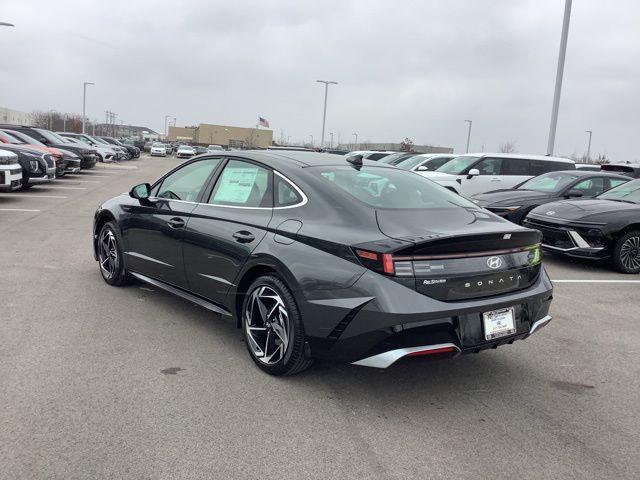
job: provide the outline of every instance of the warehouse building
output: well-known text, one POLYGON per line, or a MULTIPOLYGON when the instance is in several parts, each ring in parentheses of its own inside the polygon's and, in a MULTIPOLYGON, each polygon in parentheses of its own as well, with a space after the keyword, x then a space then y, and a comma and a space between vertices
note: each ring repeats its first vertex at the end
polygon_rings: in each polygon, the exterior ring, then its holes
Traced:
POLYGON ((271 145, 273 140, 273 131, 268 129, 248 128, 224 125, 206 124, 201 124, 196 127, 179 127, 169 126, 168 133, 168 141, 183 141, 203 145, 219 145, 230 148, 265 148, 271 145))
POLYGON ((22 125, 34 125, 34 121, 33 116, 31 113, 24 112, 3 107, 0 107, 0 123, 22 125))

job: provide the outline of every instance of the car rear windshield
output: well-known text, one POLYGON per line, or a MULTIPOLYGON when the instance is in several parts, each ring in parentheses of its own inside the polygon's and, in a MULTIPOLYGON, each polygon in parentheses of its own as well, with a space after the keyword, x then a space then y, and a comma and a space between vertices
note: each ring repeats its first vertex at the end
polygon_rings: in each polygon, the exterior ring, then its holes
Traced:
POLYGON ((640 204, 640 178, 620 185, 611 189, 597 197, 599 199, 603 199, 636 203, 640 204))
POLYGON ((164 148, 165 146, 164 144, 160 143, 154 143, 152 146, 152 147, 157 148, 164 148))
POLYGON ((408 171, 382 167, 364 167, 360 170, 349 166, 324 166, 309 168, 314 174, 338 187, 360 201, 375 208, 392 209, 427 209, 460 207, 477 208, 473 203, 437 184, 415 173, 408 171))
POLYGON ((456 175, 460 174, 478 160, 479 156, 469 156, 465 155, 454 158, 440 167, 435 171, 456 175))
POLYGON ((552 172, 537 176, 525 182, 517 188, 521 190, 529 190, 543 192, 559 192, 572 182, 578 178, 578 176, 571 173, 557 172, 552 172))

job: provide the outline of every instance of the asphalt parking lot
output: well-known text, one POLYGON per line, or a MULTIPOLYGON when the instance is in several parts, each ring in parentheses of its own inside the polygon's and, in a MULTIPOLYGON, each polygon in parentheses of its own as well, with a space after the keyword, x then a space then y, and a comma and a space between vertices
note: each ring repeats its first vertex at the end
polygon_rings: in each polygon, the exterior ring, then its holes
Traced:
POLYGON ((203 309, 143 284, 113 289, 102 280, 91 250, 92 214, 99 203, 143 181, 153 181, 179 160, 144 156, 139 160, 116 165, 98 165, 95 169, 22 192, 0 195, 0 456, 0 478, 151 478, 235 478, 324 479, 491 478, 495 479, 632 478, 640 477, 640 277, 617 274, 602 265, 545 257, 547 271, 555 283, 552 323, 531 338, 496 350, 441 361, 413 360, 384 371, 337 364, 320 364, 296 377, 273 378, 254 367, 236 328, 203 309))

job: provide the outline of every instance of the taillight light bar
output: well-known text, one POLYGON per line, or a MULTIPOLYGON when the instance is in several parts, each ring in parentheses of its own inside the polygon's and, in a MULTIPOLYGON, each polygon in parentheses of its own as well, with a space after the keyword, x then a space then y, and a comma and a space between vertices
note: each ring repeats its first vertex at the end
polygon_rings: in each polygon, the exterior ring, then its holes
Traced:
POLYGON ((394 275, 395 272, 393 255, 384 253, 382 254, 365 250, 355 249, 356 254, 364 265, 374 270, 390 275, 394 275))

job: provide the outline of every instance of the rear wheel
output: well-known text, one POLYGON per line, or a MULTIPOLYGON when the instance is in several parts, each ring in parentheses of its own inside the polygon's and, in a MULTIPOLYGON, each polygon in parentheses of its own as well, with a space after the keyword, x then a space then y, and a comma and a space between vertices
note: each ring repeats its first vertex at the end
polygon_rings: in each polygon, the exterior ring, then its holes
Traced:
POLYGON ((305 335, 301 317, 291 291, 283 281, 276 277, 270 275, 257 278, 249 288, 245 297, 242 308, 242 326, 246 344, 252 359, 263 371, 273 375, 292 375, 303 371, 312 364, 313 360, 307 357, 305 351, 305 335))
POLYGON ((619 272, 634 274, 640 273, 640 231, 631 231, 620 237, 616 243, 613 252, 613 260, 614 266, 619 272))
POLYGON ((113 286, 121 286, 131 283, 132 279, 124 267, 122 244, 122 240, 118 228, 111 222, 107 222, 100 231, 98 238, 97 248, 100 271, 105 282, 113 286))

